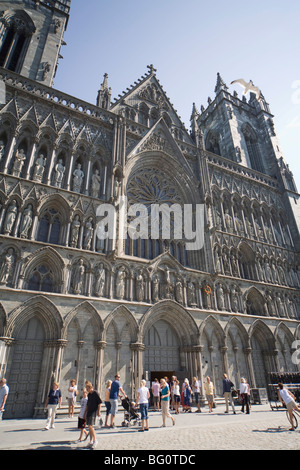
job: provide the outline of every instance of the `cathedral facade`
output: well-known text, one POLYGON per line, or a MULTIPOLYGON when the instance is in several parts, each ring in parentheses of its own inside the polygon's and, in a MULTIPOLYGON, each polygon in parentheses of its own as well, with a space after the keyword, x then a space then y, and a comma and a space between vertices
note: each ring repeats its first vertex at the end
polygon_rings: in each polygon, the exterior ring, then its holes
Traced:
POLYGON ((230 92, 219 73, 213 97, 199 110, 193 104, 190 131, 186 129, 160 83, 153 66, 114 101, 105 75, 94 105, 54 89, 53 84, 70 10, 70 0, 15 0, 0 2, 0 367, 10 386, 6 416, 17 418, 39 416, 53 379, 58 381, 65 400, 70 379, 77 379, 80 390, 89 379, 103 396, 105 384, 118 371, 127 394, 134 396, 140 380, 176 374, 179 378, 198 376, 202 381, 208 374, 215 384, 217 394, 222 394, 222 377, 225 371, 236 385, 244 375, 253 388, 267 388, 269 372, 299 372, 299 367, 293 359, 293 343, 300 338, 300 293, 298 204, 299 198, 292 174, 282 154, 270 108, 262 93, 242 97, 230 92), (120 200, 126 200, 129 206, 141 204, 148 210, 152 204, 204 207, 203 246, 189 251, 186 239, 159 233, 157 237, 99 238, 99 208, 116 208, 116 228, 120 226, 120 200))

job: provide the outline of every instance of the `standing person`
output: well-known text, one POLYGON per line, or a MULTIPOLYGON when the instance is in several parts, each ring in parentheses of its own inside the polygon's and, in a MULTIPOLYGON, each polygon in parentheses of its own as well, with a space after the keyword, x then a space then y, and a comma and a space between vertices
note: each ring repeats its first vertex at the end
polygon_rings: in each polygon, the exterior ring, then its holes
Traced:
POLYGON ((149 422, 148 413, 149 401, 150 395, 149 390, 146 386, 146 381, 142 380, 140 384, 140 387, 137 392, 137 404, 139 404, 142 423, 142 428, 141 426, 140 432, 147 431, 149 430, 149 422))
POLYGON ((75 443, 83 442, 82 441, 87 439, 89 435, 89 432, 85 430, 86 426, 85 414, 88 401, 88 394, 86 388, 84 388, 82 392, 83 392, 83 396, 80 402, 81 408, 80 407, 80 412, 78 418, 78 429, 80 429, 80 436, 79 438, 75 443), (82 438, 85 433, 85 439, 82 438))
POLYGON ((101 405, 102 401, 97 391, 95 391, 93 385, 89 382, 87 382, 86 387, 88 394, 88 399, 87 406, 85 411, 84 418, 88 426, 89 430, 90 441, 88 445, 89 447, 96 448, 98 444, 95 433, 94 427, 96 420, 96 416, 101 417, 101 405))
POLYGON ((166 417, 172 418, 171 419, 174 426, 175 424, 175 420, 171 415, 169 411, 170 394, 170 390, 168 385, 165 379, 161 379, 160 381, 161 387, 161 406, 163 423, 162 427, 166 427, 166 417))
POLYGON ((48 416, 45 428, 47 431, 51 426, 51 428, 55 428, 54 423, 56 415, 57 408, 59 408, 60 410, 62 399, 62 394, 60 389, 59 388, 59 384, 56 382, 54 382, 47 398, 45 404, 45 409, 48 409, 48 416))
POLYGON ((242 407, 241 412, 244 413, 244 408, 246 404, 246 414, 250 414, 250 406, 249 408, 250 400, 250 387, 245 378, 242 378, 241 380, 240 389, 240 393, 242 400, 242 407))
POLYGON ((195 398, 195 402, 197 406, 197 410, 194 412, 201 412, 200 405, 200 400, 201 384, 200 379, 199 381, 197 377, 193 377, 192 389, 193 389, 194 394, 195 398))
POLYGON ((232 395, 232 387, 234 387, 234 384, 228 379, 227 374, 224 374, 223 377, 223 394, 225 398, 226 405, 226 409, 225 413, 228 413, 229 411, 229 402, 230 402, 233 412, 233 414, 236 414, 233 400, 232 395))
POLYGON ((115 380, 112 382, 110 392, 111 413, 111 423, 110 427, 113 428, 115 427, 114 420, 115 422, 115 417, 118 411, 118 404, 119 392, 121 392, 126 399, 126 395, 120 384, 120 375, 116 373, 115 380))
POLYGON ((206 398, 208 402, 209 409, 209 413, 211 413, 213 411, 214 393, 214 385, 212 381, 211 382, 210 377, 207 377, 204 386, 205 390, 206 398))
POLYGON ((183 386, 184 386, 184 400, 185 410, 183 411, 191 413, 191 388, 189 384, 189 380, 186 378, 185 378, 183 386))
POLYGON ((180 398, 180 385, 178 380, 176 378, 175 382, 174 391, 175 411, 175 414, 179 414, 180 398))
POLYGON ((152 384, 153 401, 154 405, 154 411, 159 411, 160 409, 160 385, 157 378, 155 378, 153 383, 152 384))
POLYGON ((105 427, 111 427, 108 425, 109 415, 111 414, 111 410, 110 395, 110 390, 112 382, 111 380, 108 380, 106 384, 105 397, 106 415, 105 423, 105 427))
POLYGON ((9 388, 6 382, 6 378, 2 378, 0 382, 0 421, 2 420, 3 414, 5 410, 5 405, 9 392, 9 388))
POLYGON ((77 388, 76 381, 77 380, 73 379, 70 381, 70 385, 68 389, 68 400, 69 414, 69 418, 73 418, 74 410, 75 403, 77 394, 77 388))
POLYGON ((170 388, 170 409, 175 410, 174 390, 175 382, 175 381, 177 378, 176 376, 172 376, 171 379, 169 386, 170 388))
POLYGON ((279 399, 286 407, 288 411, 290 417, 290 421, 292 425, 292 428, 288 429, 291 431, 295 431, 293 415, 293 411, 294 409, 300 412, 300 410, 296 403, 296 401, 295 397, 288 389, 284 388, 283 384, 282 383, 278 383, 278 387, 279 387, 278 391, 278 395, 279 399))

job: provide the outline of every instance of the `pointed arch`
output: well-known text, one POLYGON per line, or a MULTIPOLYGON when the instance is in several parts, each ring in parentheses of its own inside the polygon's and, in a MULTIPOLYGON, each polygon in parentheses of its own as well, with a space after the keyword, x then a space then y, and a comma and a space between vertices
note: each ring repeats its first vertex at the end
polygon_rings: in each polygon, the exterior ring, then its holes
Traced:
POLYGON ((67 338, 67 334, 68 328, 70 324, 76 317, 79 311, 84 310, 88 312, 92 320, 93 324, 93 329, 95 336, 98 340, 102 340, 103 333, 105 328, 104 329, 104 324, 102 319, 97 309, 93 306, 91 302, 85 301, 78 305, 73 309, 69 312, 64 320, 64 323, 62 331, 62 338, 67 338))
POLYGON ((143 342, 147 331, 159 320, 163 320, 171 325, 180 340, 182 345, 193 344, 198 344, 198 328, 194 319, 190 313, 182 306, 174 301, 170 300, 163 300, 158 302, 147 311, 140 320, 139 329, 139 342, 143 342))
POLYGON ((4 329, 6 328, 7 322, 7 314, 4 307, 0 301, 0 336, 4 336, 4 329))
POLYGON ((53 302, 43 295, 38 295, 33 297, 32 297, 24 303, 12 311, 9 315, 6 327, 5 326, 4 332, 5 336, 10 337, 18 336, 18 334, 24 324, 34 317, 37 317, 43 325, 46 339, 51 340, 60 339, 63 323, 62 317, 58 309, 53 302))
POLYGON ((207 328, 210 324, 212 326, 211 330, 213 334, 217 336, 220 345, 225 346, 226 342, 226 338, 225 333, 218 320, 213 315, 209 315, 201 324, 199 329, 200 341, 202 340, 204 334, 206 334, 207 339, 208 343, 209 346, 213 346, 212 336, 208 334, 207 328))
POLYGON ((120 315, 124 317, 128 323, 131 340, 132 342, 136 342, 138 334, 138 330, 139 330, 138 324, 134 316, 130 310, 124 305, 121 305, 116 308, 105 318, 104 323, 104 329, 103 340, 105 341, 106 340, 106 336, 108 329, 111 324, 115 324, 115 321, 116 317, 120 315))

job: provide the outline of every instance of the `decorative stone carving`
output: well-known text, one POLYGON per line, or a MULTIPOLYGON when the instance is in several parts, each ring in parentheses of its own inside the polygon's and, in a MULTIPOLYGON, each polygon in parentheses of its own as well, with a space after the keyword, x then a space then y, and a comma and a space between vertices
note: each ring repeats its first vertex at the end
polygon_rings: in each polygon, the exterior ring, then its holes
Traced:
POLYGON ((144 281, 141 270, 140 269, 136 277, 136 298, 138 302, 142 302, 144 299, 144 281))
POLYGON ((20 237, 23 238, 27 239, 28 237, 29 231, 32 225, 33 221, 33 216, 32 205, 30 204, 25 210, 23 216, 23 218, 20 230, 20 237))
POLYGON ((40 182, 42 181, 43 176, 45 168, 46 163, 46 159, 42 153, 37 159, 35 165, 33 176, 33 181, 40 182))
POLYGON ((95 276, 96 281, 95 282, 95 296, 100 297, 104 297, 105 282, 106 276, 106 272, 102 262, 96 269, 95 276))
POLYGON ((24 149, 18 149, 16 153, 12 171, 12 175, 18 177, 20 177, 24 163, 26 159, 26 155, 25 154, 24 149))
POLYGON ((158 275, 154 275, 152 279, 152 298, 153 302, 155 302, 159 301, 159 280, 158 275))
POLYGON ((95 172, 92 177, 91 192, 92 197, 96 198, 99 197, 101 179, 98 168, 97 170, 96 168, 95 172))
POLYGON ((218 284, 216 288, 217 308, 218 307, 219 310, 225 310, 225 304, 224 293, 224 289, 222 285, 220 284, 218 284))
POLYGON ((83 293, 85 272, 85 268, 83 259, 80 259, 78 263, 75 266, 73 272, 73 290, 74 294, 78 295, 83 293))
POLYGON ((1 264, 0 267, 0 285, 7 285, 11 277, 12 277, 15 259, 14 255, 14 251, 11 247, 7 252, 2 258, 1 264))
POLYGON ((175 287, 175 298, 178 303, 182 304, 183 302, 183 285, 181 280, 179 276, 178 276, 176 280, 175 287))
POLYGON ((90 250, 93 238, 94 231, 93 224, 93 219, 91 216, 86 223, 85 226, 84 240, 83 244, 83 248, 86 250, 90 250))
POLYGON ((192 281, 190 280, 187 285, 187 302, 189 306, 194 307, 197 305, 195 287, 192 281))
POLYGON ((116 281, 116 298, 122 300, 124 299, 125 295, 125 288, 126 274, 125 269, 122 265, 117 272, 116 281))
POLYGON ((64 178, 65 168, 63 164, 63 160, 61 159, 59 159, 59 160, 55 167, 54 176, 54 186, 58 188, 61 188, 63 179, 64 178))
POLYGON ((77 247, 78 243, 80 229, 81 225, 79 215, 76 215, 72 224, 71 228, 70 243, 71 247, 77 247))
POLYGON ((81 169, 81 165, 82 164, 78 163, 76 168, 73 173, 73 191, 76 192, 80 193, 84 177, 84 173, 81 169))
POLYGON ((4 224, 4 235, 10 235, 12 232, 16 219, 18 211, 18 207, 16 201, 17 200, 13 200, 10 206, 8 207, 4 224))

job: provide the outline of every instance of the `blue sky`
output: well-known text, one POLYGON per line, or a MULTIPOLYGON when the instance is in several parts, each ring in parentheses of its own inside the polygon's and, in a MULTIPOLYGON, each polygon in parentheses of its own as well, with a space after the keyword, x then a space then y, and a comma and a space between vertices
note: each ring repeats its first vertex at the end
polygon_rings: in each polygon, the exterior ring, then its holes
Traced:
POLYGON ((243 91, 238 85, 234 88, 229 85, 231 81, 238 78, 251 79, 262 91, 271 108, 284 156, 293 173, 299 191, 300 187, 300 167, 298 160, 300 145, 300 3, 293 0, 253 0, 246 2, 231 0, 226 1, 180 0, 72 0, 70 21, 65 37, 67 44, 61 51, 64 59, 60 61, 54 87, 91 103, 95 103, 98 89, 106 72, 109 76, 109 84, 114 98, 147 72, 147 65, 154 64, 159 80, 188 130, 193 101, 200 108, 202 103, 206 108, 208 95, 213 98, 217 72, 221 73, 231 92, 235 89, 241 97, 243 91))

